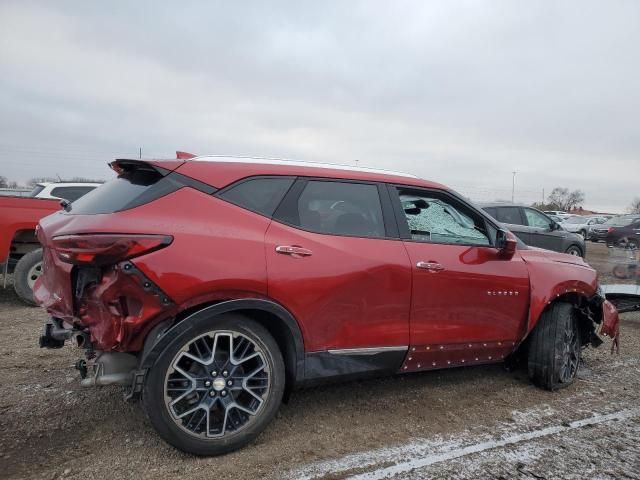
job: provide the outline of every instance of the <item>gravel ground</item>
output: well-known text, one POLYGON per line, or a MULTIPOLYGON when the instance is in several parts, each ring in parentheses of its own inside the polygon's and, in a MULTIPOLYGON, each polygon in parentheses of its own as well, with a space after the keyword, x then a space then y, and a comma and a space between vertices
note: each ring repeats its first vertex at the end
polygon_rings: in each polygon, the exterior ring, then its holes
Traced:
MULTIPOLYGON (((0 290, 0 466, 3 478, 151 478, 160 479, 196 475, 219 479, 280 478, 380 478, 395 475, 399 478, 640 478, 640 316, 627 315, 622 319, 621 354, 610 356, 608 346, 586 350, 580 377, 572 387, 552 394, 529 385, 525 372, 508 373, 498 364, 424 373, 301 390, 295 393, 288 405, 283 405, 275 421, 253 444, 237 452, 218 458, 197 458, 180 453, 163 443, 154 433, 138 404, 124 402, 120 388, 81 389, 72 365, 81 353, 70 346, 58 351, 38 349, 37 341, 45 315, 40 309, 23 306, 11 290, 0 290)), ((588 260, 600 271, 602 283, 613 283, 605 246, 589 244, 588 260)))

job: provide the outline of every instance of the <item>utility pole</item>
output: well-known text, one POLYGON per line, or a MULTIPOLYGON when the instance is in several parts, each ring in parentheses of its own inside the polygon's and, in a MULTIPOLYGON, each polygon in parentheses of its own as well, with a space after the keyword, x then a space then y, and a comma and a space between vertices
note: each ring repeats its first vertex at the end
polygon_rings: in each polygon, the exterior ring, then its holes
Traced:
POLYGON ((542 188, 542 205, 544 205, 545 199, 545 190, 546 189, 542 188))
POLYGON ((512 203, 514 203, 515 193, 515 183, 516 171, 513 171, 512 174, 513 174, 512 179, 512 200, 511 198, 512 203))
POLYGON ((142 147, 139 147, 139 157, 141 160, 142 154, 142 147))

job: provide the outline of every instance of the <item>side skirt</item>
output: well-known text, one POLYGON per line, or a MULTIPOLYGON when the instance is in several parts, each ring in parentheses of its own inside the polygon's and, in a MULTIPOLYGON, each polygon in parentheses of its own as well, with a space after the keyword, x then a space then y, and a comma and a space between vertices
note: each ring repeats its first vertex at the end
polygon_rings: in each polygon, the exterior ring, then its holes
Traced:
POLYGON ((305 353, 305 376, 304 385, 313 385, 326 382, 344 381, 353 379, 389 375, 398 372, 407 354, 408 346, 394 346, 386 347, 340 349, 305 353))

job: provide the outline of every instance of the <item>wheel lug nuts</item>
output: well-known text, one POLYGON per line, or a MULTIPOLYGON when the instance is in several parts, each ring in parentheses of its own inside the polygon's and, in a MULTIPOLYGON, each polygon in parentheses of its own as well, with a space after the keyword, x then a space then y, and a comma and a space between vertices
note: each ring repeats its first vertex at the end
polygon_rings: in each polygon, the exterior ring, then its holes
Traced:
POLYGON ((215 397, 216 394, 215 391, 214 392, 213 390, 209 392, 209 396, 214 397, 215 397))
POLYGON ((206 386, 204 387, 209 387, 211 386, 211 382, 207 380, 208 381, 205 381, 204 385, 206 386))
POLYGON ((228 375, 228 373, 226 370, 222 372, 222 375, 225 377, 229 376, 228 375))
POLYGON ((215 371, 211 371, 211 376, 216 377, 217 375, 217 371, 213 370, 215 371))
POLYGON ((228 386, 232 386, 233 384, 232 380, 228 380, 227 384, 228 386))
POLYGON ((221 393, 221 394, 223 397, 227 395, 227 393, 224 389, 221 393))

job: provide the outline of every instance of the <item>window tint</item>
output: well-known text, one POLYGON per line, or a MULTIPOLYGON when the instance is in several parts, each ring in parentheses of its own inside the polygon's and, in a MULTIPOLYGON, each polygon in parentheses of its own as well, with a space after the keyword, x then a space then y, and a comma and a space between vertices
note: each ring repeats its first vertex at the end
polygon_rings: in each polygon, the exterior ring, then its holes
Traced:
POLYGON ((378 189, 376 185, 342 182, 309 180, 297 201, 298 225, 304 229, 321 233, 367 237, 385 237, 386 235, 378 189))
POLYGON ((28 196, 31 197, 36 197, 45 187, 42 185, 36 185, 31 192, 30 192, 28 196))
POLYGON ((497 213, 496 208, 492 207, 488 207, 483 209, 484 211, 494 218, 497 219, 497 213))
POLYGON ((141 205, 175 190, 180 187, 153 170, 141 169, 136 169, 124 173, 116 178, 109 181, 73 202, 70 210, 70 214, 94 214, 111 213, 141 205))
POLYGON ((507 224, 518 225, 525 225, 521 215, 519 207, 497 207, 497 216, 495 217, 499 222, 507 224))
POLYGON ((400 201, 403 208, 410 232, 413 240, 435 243, 483 245, 490 245, 490 241, 486 231, 486 226, 484 220, 463 204, 448 199, 440 195, 421 192, 405 191, 400 190, 399 195, 400 201))
MULTIPOLYGON (((527 219, 528 225, 532 227, 536 227, 548 229, 550 226, 550 220, 543 214, 535 210, 528 208, 524 208, 525 214, 527 219)), ((582 224, 583 220, 579 219, 582 224)))
POLYGON ((52 196, 60 198, 65 199, 71 202, 75 201, 89 192, 95 189, 95 187, 89 186, 84 187, 80 186, 71 186, 69 187, 57 187, 52 189, 51 194, 52 196))
POLYGON ((271 177, 269 178, 256 178, 242 182, 226 190, 220 194, 221 197, 233 203, 266 216, 272 216, 275 210, 293 182, 293 178, 281 177, 271 177))

